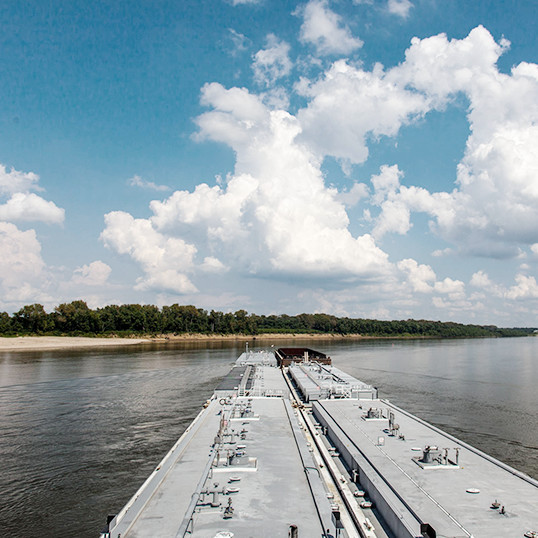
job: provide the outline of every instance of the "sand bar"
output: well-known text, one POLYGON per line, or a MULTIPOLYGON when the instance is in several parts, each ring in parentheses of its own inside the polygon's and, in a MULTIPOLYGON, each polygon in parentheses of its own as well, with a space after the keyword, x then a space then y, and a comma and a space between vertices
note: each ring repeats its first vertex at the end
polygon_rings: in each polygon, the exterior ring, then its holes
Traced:
POLYGON ((278 343, 288 341, 296 342, 298 346, 302 340, 311 341, 359 340, 368 339, 379 339, 374 337, 359 335, 310 334, 306 333, 281 334, 236 335, 196 334, 172 334, 134 338, 102 337, 39 336, 7 337, 0 337, 0 351, 34 351, 54 349, 84 348, 108 346, 121 346, 139 344, 160 344, 185 342, 240 341, 257 342, 261 343, 266 341, 278 343))
POLYGON ((104 338, 80 337, 43 336, 24 336, 26 337, 0 338, 0 351, 30 351, 35 350, 58 349, 79 348, 109 346, 117 346, 130 345, 144 343, 149 343, 150 339, 134 338, 104 338))

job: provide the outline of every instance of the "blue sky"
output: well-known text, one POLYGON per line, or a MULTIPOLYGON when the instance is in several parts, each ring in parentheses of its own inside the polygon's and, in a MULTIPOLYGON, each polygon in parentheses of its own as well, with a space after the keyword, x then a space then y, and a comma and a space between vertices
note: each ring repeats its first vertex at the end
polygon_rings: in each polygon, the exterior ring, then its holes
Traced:
POLYGON ((536 34, 537 2, 402 0, 313 0, 302 2, 259 0, 73 2, 6 2, 0 16, 0 309, 11 312, 28 303, 41 302, 49 310, 59 303, 81 298, 93 307, 114 303, 192 304, 209 309, 263 313, 317 312, 386 319, 423 318, 508 326, 535 326, 538 312, 538 76, 536 34))

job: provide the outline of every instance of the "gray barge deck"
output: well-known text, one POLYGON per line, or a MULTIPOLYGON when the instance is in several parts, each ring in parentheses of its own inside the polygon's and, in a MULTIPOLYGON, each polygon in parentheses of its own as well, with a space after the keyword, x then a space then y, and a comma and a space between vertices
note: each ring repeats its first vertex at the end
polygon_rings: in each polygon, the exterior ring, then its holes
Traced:
POLYGON ((528 531, 537 531, 538 482, 379 398, 376 389, 331 366, 306 361, 281 371, 271 354, 264 352, 243 354, 195 420, 123 510, 110 523, 102 538, 181 537, 219 538, 266 537, 419 537, 523 537, 528 531))
POLYGON ((271 354, 251 353, 252 364, 239 366, 223 379, 209 403, 127 506, 110 524, 109 536, 113 538, 167 537, 186 536, 204 537, 225 536, 265 537, 286 536, 295 526, 302 536, 321 536, 332 527, 332 507, 299 423, 296 410, 291 404, 288 387, 271 354), (246 395, 238 397, 239 388, 246 395))

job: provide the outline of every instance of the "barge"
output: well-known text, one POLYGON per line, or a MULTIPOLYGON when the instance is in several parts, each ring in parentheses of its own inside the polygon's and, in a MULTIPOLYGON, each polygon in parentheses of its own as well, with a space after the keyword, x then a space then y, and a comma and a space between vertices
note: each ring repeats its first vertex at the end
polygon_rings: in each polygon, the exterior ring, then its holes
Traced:
POLYGON ((360 537, 364 538, 511 537, 533 536, 537 532, 538 482, 377 396, 377 389, 334 367, 322 353, 286 348, 288 352, 246 351, 238 359, 228 375, 223 378, 202 410, 137 492, 117 515, 110 516, 100 538, 229 538, 266 537, 311 538, 360 537), (286 354, 297 358, 286 364, 281 359, 286 354))

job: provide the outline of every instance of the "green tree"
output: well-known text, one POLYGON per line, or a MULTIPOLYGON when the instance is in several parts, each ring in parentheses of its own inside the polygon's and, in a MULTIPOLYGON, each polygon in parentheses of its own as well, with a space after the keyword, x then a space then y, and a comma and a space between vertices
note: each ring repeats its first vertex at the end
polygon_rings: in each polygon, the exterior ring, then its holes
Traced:
POLYGON ((161 312, 157 306, 151 305, 143 305, 142 307, 144 318, 144 322, 145 332, 155 334, 162 332, 162 316, 161 312))
POLYGON ((119 319, 120 316, 119 311, 120 306, 116 305, 109 305, 97 310, 97 314, 102 331, 108 333, 118 331, 119 319))
POLYGON ((11 318, 8 313, 4 312, 0 312, 0 334, 10 334, 13 330, 12 321, 11 323, 11 318))
POLYGON ((64 333, 95 333, 102 332, 102 326, 98 314, 87 306, 86 302, 81 300, 77 300, 70 303, 65 303, 61 304, 54 309, 53 316, 56 329, 64 333))
POLYGON ((14 325, 20 328, 22 332, 34 334, 40 334, 52 330, 54 325, 41 304, 33 304, 31 305, 26 305, 13 315, 14 325))

